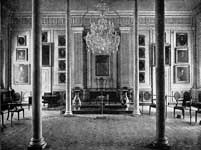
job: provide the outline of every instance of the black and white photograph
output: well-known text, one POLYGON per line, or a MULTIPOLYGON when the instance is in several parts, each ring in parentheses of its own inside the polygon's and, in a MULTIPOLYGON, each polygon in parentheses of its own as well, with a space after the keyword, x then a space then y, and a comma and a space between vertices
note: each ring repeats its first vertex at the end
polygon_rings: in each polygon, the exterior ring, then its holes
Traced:
POLYGON ((26 46, 27 44, 27 40, 26 35, 21 35, 17 36, 17 45, 20 46, 26 46))
POLYGON ((0 0, 0 30, 0 109, 1 113, 0 122, 0 150, 201 150, 201 0, 0 0))
POLYGON ((17 48, 16 51, 16 61, 27 61, 28 59, 28 49, 26 48, 17 48))

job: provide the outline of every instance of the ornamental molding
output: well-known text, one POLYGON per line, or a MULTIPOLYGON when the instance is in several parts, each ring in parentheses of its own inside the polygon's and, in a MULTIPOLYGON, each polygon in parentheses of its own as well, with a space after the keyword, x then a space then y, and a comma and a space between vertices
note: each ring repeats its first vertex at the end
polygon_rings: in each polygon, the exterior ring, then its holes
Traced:
MULTIPOLYGON (((46 26, 55 27, 65 26, 65 16, 64 14, 62 15, 42 15, 42 21, 41 19, 42 26, 46 26)), ((93 15, 89 16, 89 15, 85 16, 71 16, 71 26, 74 27, 88 27, 90 26, 90 22, 95 22, 98 20, 99 16, 93 15)), ((165 21, 166 24, 169 25, 191 25, 193 24, 193 20, 191 16, 166 16, 165 21)), ((106 16, 107 19, 114 23, 115 26, 126 27, 132 27, 133 25, 133 16, 132 16, 126 15, 128 16, 106 16)), ((22 15, 17 15, 12 17, 11 20, 11 24, 16 27, 19 25, 30 26, 32 21, 31 15, 24 15, 20 14, 22 15)), ((155 17, 153 16, 145 16, 139 15, 138 21, 139 19, 139 25, 154 25, 155 23, 155 17)))

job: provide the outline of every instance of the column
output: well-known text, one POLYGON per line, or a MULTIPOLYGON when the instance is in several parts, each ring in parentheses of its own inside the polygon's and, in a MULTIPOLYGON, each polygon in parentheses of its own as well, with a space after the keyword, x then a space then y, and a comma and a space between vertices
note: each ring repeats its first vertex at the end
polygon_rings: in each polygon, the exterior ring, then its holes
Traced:
POLYGON ((32 0, 32 33, 33 53, 33 59, 32 66, 33 70, 32 75, 33 79, 32 88, 33 95, 32 100, 32 128, 33 136, 30 141, 28 148, 28 150, 40 150, 45 148, 47 144, 42 136, 42 129, 41 110, 40 100, 41 98, 41 73, 40 48, 40 36, 41 32, 40 13, 40 0, 32 0))
POLYGON ((138 44, 138 0, 135 0, 134 5, 134 19, 133 32, 134 42, 133 40, 134 44, 133 45, 135 53, 134 51, 133 55, 134 54, 133 58, 134 58, 133 64, 133 68, 135 71, 135 79, 133 84, 134 86, 134 106, 133 115, 138 115, 140 114, 139 107, 139 66, 138 68, 139 64, 139 62, 138 58, 139 60, 138 44))
MULTIPOLYGON (((3 66, 3 59, 4 61, 3 56, 2 41, 2 36, 1 21, 1 17, 0 18, 0 89, 3 88, 3 84, 2 86, 3 82, 3 68, 2 70, 3 66)), ((1 0, 0 1, 0 16, 3 16, 1 14, 1 0)), ((0 95, 0 99, 1 101, 1 97, 0 95)))
POLYGON ((72 115, 71 102, 71 65, 72 67, 71 62, 71 58, 72 54, 71 56, 70 40, 70 0, 67 0, 67 4, 66 17, 66 52, 67 50, 66 55, 66 110, 64 115, 67 116, 72 115))
POLYGON ((155 25, 156 49, 156 95, 157 101, 156 106, 156 142, 155 140, 152 144, 153 147, 158 148, 164 148, 169 147, 167 138, 165 136, 165 73, 164 54, 164 37, 164 27, 165 27, 164 22, 165 18, 164 17, 164 0, 155 0, 155 13, 156 17, 155 21, 155 25))

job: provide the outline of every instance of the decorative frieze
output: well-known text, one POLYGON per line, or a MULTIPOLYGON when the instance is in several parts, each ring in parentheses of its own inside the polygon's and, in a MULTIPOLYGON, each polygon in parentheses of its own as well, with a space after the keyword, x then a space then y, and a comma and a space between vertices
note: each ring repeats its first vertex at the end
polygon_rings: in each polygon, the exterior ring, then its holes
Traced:
MULTIPOLYGON (((99 17, 97 16, 72 16, 71 19, 71 26, 75 27, 78 26, 86 26, 86 27, 90 25, 90 22, 95 22, 97 21, 99 17)), ((64 15, 58 16, 46 15, 42 17, 42 25, 47 26, 65 26, 65 17, 64 15)), ((131 27, 133 23, 133 19, 132 16, 119 16, 121 17, 113 16, 108 16, 107 19, 111 21, 117 26, 125 27, 127 26, 131 27)), ((190 25, 194 22, 192 22, 192 18, 188 16, 182 17, 181 15, 180 17, 176 16, 167 16, 164 23, 172 25, 177 24, 190 25)), ((15 25, 28 25, 30 26, 32 21, 31 16, 25 15, 27 16, 16 16, 12 18, 12 24, 15 25)), ((154 16, 139 16, 139 24, 144 25, 152 25, 155 23, 155 19, 154 16)))

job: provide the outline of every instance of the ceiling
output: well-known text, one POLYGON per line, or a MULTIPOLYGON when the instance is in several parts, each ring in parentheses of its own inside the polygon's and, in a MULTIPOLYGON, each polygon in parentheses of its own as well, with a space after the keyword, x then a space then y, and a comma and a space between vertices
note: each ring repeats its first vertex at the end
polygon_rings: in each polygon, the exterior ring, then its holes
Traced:
MULTIPOLYGON (((165 10, 170 11, 191 11, 199 5, 200 5, 201 1, 201 0, 165 0, 165 10)), ((41 0, 42 4, 42 10, 47 11, 65 11, 66 9, 66 0, 41 0)), ((94 10, 94 7, 101 1, 99 0, 70 0, 71 4, 71 10, 94 10)), ((103 0, 109 4, 110 9, 115 10, 133 10, 133 6, 134 0, 103 0)), ((7 5, 17 11, 30 11, 31 9, 31 4, 32 0, 5 0, 7 1, 2 1, 2 3, 7 3, 7 5)), ((138 0, 139 4, 139 10, 142 11, 153 11, 154 9, 155 0, 138 0)))

